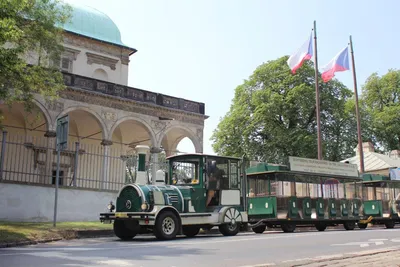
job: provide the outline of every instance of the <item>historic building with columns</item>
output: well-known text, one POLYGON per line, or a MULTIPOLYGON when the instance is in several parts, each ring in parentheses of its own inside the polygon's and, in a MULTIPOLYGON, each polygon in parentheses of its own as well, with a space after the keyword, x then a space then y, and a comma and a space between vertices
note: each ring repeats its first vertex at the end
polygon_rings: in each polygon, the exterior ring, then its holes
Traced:
MULTIPOLYGON (((0 171, 0 183, 12 183, 54 186, 56 173, 56 158, 55 143, 57 118, 69 114, 69 126, 68 149, 62 151, 60 161, 60 187, 69 187, 116 191, 126 182, 128 161, 136 154, 136 145, 146 145, 152 148, 162 148, 167 156, 175 153, 179 142, 186 137, 192 141, 196 152, 203 152, 203 134, 204 122, 207 118, 204 103, 197 102, 128 86, 129 63, 134 57, 137 50, 122 43, 120 31, 114 22, 104 13, 89 7, 72 5, 73 9, 71 21, 64 26, 64 52, 59 66, 62 71, 67 89, 61 92, 58 100, 49 101, 37 94, 35 111, 31 114, 25 112, 22 105, 16 104, 9 108, 4 105, 0 106, 4 114, 0 171)), ((35 64, 34 58, 27 58, 28 62, 35 64)))

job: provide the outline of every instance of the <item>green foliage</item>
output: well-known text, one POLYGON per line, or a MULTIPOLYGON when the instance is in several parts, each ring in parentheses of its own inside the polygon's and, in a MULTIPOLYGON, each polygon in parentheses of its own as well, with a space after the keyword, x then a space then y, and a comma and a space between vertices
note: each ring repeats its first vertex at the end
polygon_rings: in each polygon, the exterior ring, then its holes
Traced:
POLYGON ((70 14, 70 7, 55 0, 2 0, 0 3, 0 100, 9 105, 17 102, 24 103, 28 111, 33 107, 33 98, 35 93, 51 98, 57 97, 57 93, 64 88, 63 77, 60 71, 56 68, 52 66, 51 62, 59 62, 60 56, 63 50, 62 43, 62 29, 56 26, 64 24, 68 21, 70 14))
POLYGON ((373 127, 372 131, 377 140, 382 146, 383 150, 389 151, 391 150, 400 149, 400 104, 399 100, 400 96, 400 71, 398 70, 390 69, 386 74, 380 77, 375 73, 369 76, 363 88, 363 92, 362 97, 365 109, 368 113, 372 122, 373 127))
MULTIPOLYGON (((214 150, 219 154, 229 156, 241 156, 245 154, 253 159, 276 163, 287 163, 288 156, 297 156, 311 158, 317 158, 317 131, 315 97, 314 69, 311 62, 307 62, 298 71, 296 75, 292 75, 286 62, 288 57, 286 56, 260 65, 249 78, 236 88, 235 95, 230 110, 219 123, 212 136, 214 150)), ((327 83, 320 83, 320 94, 321 102, 320 106, 323 141, 323 149, 324 159, 337 161, 352 155, 354 148, 357 144, 355 113, 351 104, 352 92, 336 79, 327 83)))

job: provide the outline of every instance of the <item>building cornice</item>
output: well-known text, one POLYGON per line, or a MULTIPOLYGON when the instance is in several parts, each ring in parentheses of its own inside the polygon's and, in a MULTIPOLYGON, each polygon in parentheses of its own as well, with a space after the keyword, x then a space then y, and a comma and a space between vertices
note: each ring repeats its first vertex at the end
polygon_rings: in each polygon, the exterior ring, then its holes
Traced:
POLYGON ((96 54, 88 52, 86 52, 87 58, 87 64, 91 65, 92 64, 98 64, 110 67, 111 70, 115 70, 116 69, 116 65, 118 62, 118 60, 108 57, 103 56, 96 54))
POLYGON ((133 51, 127 48, 121 47, 97 40, 77 34, 66 32, 64 34, 64 42, 65 44, 87 49, 91 51, 115 57, 120 59, 122 64, 127 65, 130 63, 129 57, 133 51))

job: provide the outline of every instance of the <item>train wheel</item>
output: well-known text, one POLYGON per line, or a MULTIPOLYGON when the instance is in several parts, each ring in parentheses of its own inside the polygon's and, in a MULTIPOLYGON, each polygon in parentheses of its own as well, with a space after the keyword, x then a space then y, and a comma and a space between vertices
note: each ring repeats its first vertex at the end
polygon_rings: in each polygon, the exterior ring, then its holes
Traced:
POLYGON ((188 237, 192 237, 196 236, 199 232, 200 231, 200 227, 194 226, 184 226, 182 230, 184 235, 188 237))
POLYGON ((241 213, 235 208, 231 207, 224 212, 223 218, 223 222, 224 223, 219 226, 219 231, 225 236, 233 236, 237 235, 240 230, 240 226, 242 221, 243 221, 241 213))
POLYGON ((139 231, 135 231, 132 227, 127 227, 127 223, 131 223, 132 222, 121 220, 115 220, 113 226, 114 233, 116 236, 122 240, 127 241, 125 240, 130 240, 134 237, 135 237, 138 232, 139 231))
POLYGON ((178 218, 173 212, 169 211, 165 211, 160 213, 157 217, 154 228, 154 233, 157 238, 157 239, 164 240, 170 240, 175 238, 178 232, 180 227, 180 223, 178 218))
POLYGON ((322 223, 319 223, 315 224, 316 229, 319 231, 325 231, 327 227, 327 225, 322 223))
POLYGON ((358 227, 361 229, 366 229, 368 225, 369 224, 358 223, 358 227))
POLYGON ((346 221, 348 222, 344 222, 343 225, 346 230, 354 230, 355 228, 355 222, 353 221, 346 221))
POLYGON ((282 230, 286 233, 291 233, 295 231, 296 227, 296 225, 294 224, 289 223, 285 224, 282 224, 281 226, 282 230))
POLYGON ((259 226, 258 226, 254 228, 252 228, 253 232, 258 234, 262 234, 266 229, 266 225, 261 225, 259 226))
POLYGON ((391 229, 395 227, 395 221, 391 220, 392 221, 385 222, 385 225, 387 229, 391 229))

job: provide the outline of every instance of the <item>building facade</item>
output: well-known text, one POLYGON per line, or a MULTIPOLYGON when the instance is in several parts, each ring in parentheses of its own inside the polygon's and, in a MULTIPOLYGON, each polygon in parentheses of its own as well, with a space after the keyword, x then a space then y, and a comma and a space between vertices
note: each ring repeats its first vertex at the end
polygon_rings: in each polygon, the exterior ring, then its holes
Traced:
MULTIPOLYGON (((69 115, 69 127, 68 148, 60 154, 60 186, 87 189, 116 191, 125 183, 131 169, 126 167, 135 166, 136 145, 145 145, 151 148, 162 148, 167 156, 176 153, 179 142, 186 137, 192 141, 196 152, 203 152, 203 133, 205 116, 205 104, 172 96, 165 95, 128 86, 129 63, 138 51, 122 43, 119 29, 107 15, 93 8, 73 5, 72 20, 64 28, 64 44, 65 50, 59 63, 67 89, 61 92, 58 99, 51 101, 38 95, 35 99, 37 105, 32 113, 25 112, 23 105, 15 104, 10 108, 4 105, 0 105, 4 115, 0 169, 0 182, 35 185, 54 186, 57 162, 55 146, 57 119, 65 115, 69 115)), ((35 64, 35 55, 26 58, 30 64, 35 64)))

